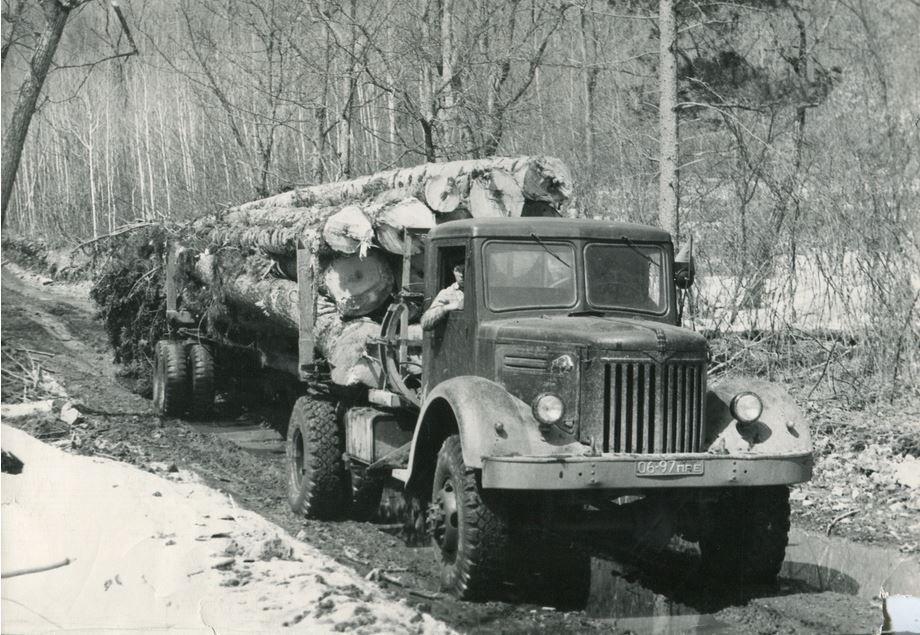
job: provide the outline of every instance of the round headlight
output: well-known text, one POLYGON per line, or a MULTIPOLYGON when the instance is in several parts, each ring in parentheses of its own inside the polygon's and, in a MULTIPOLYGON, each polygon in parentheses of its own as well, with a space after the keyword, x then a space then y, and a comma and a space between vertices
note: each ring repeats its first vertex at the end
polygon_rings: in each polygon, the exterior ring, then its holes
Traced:
POLYGON ((540 394, 534 401, 532 405, 532 409, 534 417, 543 424, 554 424, 560 421, 564 414, 564 403, 558 396, 551 394, 540 394))
POLYGON ((763 409, 763 405, 759 396, 752 392, 744 392, 736 395, 731 401, 730 408, 733 417, 741 423, 752 423, 758 420, 762 413, 763 409))

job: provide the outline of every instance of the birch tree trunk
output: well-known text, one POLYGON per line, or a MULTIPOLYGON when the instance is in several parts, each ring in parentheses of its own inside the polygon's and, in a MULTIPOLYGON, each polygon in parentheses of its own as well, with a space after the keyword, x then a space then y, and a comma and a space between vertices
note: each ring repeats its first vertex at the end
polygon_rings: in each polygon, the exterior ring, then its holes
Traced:
POLYGON ((41 4, 46 18, 45 28, 31 58, 28 75, 20 89, 11 120, 5 132, 2 147, 2 197, 0 213, 0 225, 5 225, 8 205, 32 117, 47 74, 70 12, 80 2, 63 0, 43 0, 41 4))
POLYGON ((660 46, 659 83, 660 96, 659 101, 660 127, 659 168, 660 172, 659 187, 659 223, 663 229, 671 233, 674 241, 678 241, 679 236, 678 143, 676 55, 676 20, 674 8, 674 0, 660 0, 659 7, 660 46))

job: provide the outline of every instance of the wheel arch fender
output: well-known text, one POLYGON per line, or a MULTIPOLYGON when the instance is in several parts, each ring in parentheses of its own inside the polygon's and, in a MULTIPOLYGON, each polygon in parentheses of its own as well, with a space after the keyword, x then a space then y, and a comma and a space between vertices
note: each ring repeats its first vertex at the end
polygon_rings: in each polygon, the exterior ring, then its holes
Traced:
POLYGON ((490 380, 474 376, 461 376, 444 381, 429 393, 422 407, 412 439, 408 469, 407 489, 416 490, 424 486, 425 475, 433 471, 439 449, 444 440, 452 434, 459 434, 465 465, 475 469, 481 469, 483 456, 507 455, 514 453, 525 454, 536 442, 542 445, 538 422, 534 418, 528 405, 510 394, 500 385, 490 380))
POLYGON ((809 426, 804 414, 790 394, 779 384, 748 376, 735 376, 714 382, 709 388, 706 396, 704 449, 714 452, 750 452, 764 454, 802 454, 813 451, 809 426), (748 391, 757 394, 763 405, 763 411, 757 422, 740 427, 731 413, 730 404, 735 395, 748 391))

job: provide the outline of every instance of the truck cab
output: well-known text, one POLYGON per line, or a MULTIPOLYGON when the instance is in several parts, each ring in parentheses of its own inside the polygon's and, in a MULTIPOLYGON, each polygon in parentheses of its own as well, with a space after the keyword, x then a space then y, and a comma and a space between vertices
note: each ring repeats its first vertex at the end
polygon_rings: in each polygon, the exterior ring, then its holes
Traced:
POLYGON ((554 218, 452 220, 427 233, 423 293, 411 285, 411 242, 406 234, 402 286, 366 356, 381 368, 379 388, 343 395, 340 401, 304 396, 295 403, 288 432, 289 499, 294 510, 319 519, 333 519, 350 509, 353 518, 373 515, 384 482, 397 483, 406 495, 407 534, 433 542, 444 589, 461 599, 493 598, 511 574, 546 591, 562 605, 576 607, 586 600, 591 569, 586 544, 636 545, 641 552, 665 548, 675 536, 697 544, 708 578, 732 584, 771 581, 783 562, 789 527, 789 486, 811 478, 812 452, 808 422, 783 388, 756 377, 709 377, 707 339, 680 324, 680 292, 692 283, 692 258, 676 256, 670 235, 656 228, 632 224, 554 218))

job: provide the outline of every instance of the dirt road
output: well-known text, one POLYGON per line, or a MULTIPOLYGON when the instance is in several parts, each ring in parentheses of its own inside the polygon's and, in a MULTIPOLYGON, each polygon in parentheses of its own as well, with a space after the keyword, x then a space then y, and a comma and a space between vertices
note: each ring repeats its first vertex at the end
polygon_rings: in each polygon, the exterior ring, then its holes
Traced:
POLYGON ((693 555, 670 553, 643 563, 628 557, 622 562, 596 556, 593 562, 591 599, 587 611, 563 613, 524 603, 509 587, 506 600, 479 604, 457 602, 439 594, 430 547, 407 547, 391 525, 349 522, 321 523, 296 518, 288 509, 283 490, 283 447, 270 422, 286 416, 284 412, 225 410, 220 418, 205 425, 178 420, 159 420, 148 401, 131 393, 117 381, 100 324, 94 318, 90 305, 80 294, 54 285, 41 286, 15 276, 4 268, 2 280, 2 343, 5 350, 27 349, 40 352, 43 367, 57 378, 87 417, 70 431, 70 442, 56 430, 33 430, 79 453, 99 454, 141 466, 165 462, 195 471, 214 486, 233 495, 239 504, 266 517, 340 562, 347 563, 363 575, 377 568, 396 582, 379 582, 387 591, 463 632, 488 633, 531 632, 680 632, 700 630, 739 633, 868 633, 882 624, 880 602, 873 598, 889 575, 911 575, 916 562, 907 562, 895 551, 858 545, 842 540, 825 540, 802 530, 794 531, 781 579, 776 586, 714 591, 700 575, 693 555))

